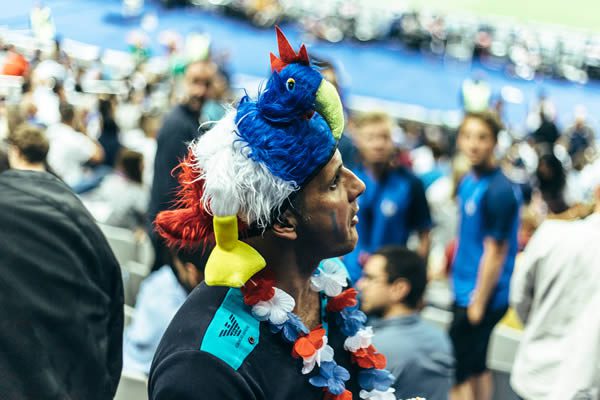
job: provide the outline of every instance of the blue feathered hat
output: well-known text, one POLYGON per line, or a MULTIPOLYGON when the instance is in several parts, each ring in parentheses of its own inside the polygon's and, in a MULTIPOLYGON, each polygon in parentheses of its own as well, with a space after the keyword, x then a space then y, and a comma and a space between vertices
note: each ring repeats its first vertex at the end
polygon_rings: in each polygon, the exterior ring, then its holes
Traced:
POLYGON ((271 54, 272 74, 256 100, 246 96, 241 99, 236 110, 232 110, 211 129, 190 145, 188 158, 181 164, 180 182, 182 186, 178 209, 159 213, 156 223, 158 231, 173 245, 191 245, 215 241, 216 246, 209 258, 205 271, 206 284, 240 287, 249 278, 265 266, 265 260, 253 248, 238 240, 238 225, 243 229, 250 226, 265 230, 281 212, 286 199, 305 185, 333 156, 342 133, 344 122, 341 101, 334 86, 323 78, 316 67, 311 65, 304 44, 296 54, 279 28, 276 28, 280 58, 271 54))

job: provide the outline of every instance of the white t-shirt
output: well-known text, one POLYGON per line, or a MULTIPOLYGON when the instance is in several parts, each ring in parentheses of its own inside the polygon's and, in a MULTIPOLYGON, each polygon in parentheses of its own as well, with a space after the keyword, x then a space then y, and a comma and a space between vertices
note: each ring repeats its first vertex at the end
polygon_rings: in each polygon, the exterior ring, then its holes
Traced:
POLYGON ((528 244, 512 276, 510 297, 511 303, 519 316, 525 323, 525 329, 511 374, 511 385, 520 396, 529 399, 557 400, 562 399, 599 399, 600 379, 600 312, 600 267, 598 263, 600 259, 600 215, 596 213, 583 220, 570 222, 553 220, 547 220, 538 229, 528 244))
POLYGON ((91 139, 82 133, 76 131, 69 126, 62 123, 58 123, 49 127, 46 132, 50 145, 47 159, 50 166, 68 185, 72 186, 80 182, 84 173, 83 165, 92 157, 96 150, 96 145, 91 139))

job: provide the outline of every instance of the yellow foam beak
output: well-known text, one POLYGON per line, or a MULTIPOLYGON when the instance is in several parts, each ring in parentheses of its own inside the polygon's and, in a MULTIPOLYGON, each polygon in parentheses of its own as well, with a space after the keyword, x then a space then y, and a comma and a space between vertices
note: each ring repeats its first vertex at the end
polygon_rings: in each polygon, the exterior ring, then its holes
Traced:
POLYGON ((239 240, 238 233, 237 216, 214 216, 213 223, 216 241, 216 246, 211 253, 208 259, 205 270, 205 281, 208 286, 216 286, 241 287, 254 275, 266 266, 266 262, 262 256, 253 248, 247 244, 239 240))
POLYGON ((325 119, 329 126, 335 139, 339 141, 344 129, 344 117, 342 104, 338 93, 335 87, 331 83, 324 79, 323 79, 316 93, 315 107, 317 112, 325 119))

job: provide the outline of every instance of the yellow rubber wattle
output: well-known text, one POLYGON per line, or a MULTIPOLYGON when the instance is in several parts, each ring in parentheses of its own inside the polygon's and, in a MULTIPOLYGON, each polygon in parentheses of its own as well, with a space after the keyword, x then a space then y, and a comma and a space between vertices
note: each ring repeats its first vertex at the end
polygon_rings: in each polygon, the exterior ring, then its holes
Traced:
POLYGON ((237 220, 237 216, 215 216, 213 219, 213 225, 215 234, 216 244, 208 259, 205 269, 205 281, 208 286, 215 286, 240 287, 244 285, 246 281, 266 266, 266 262, 262 256, 253 248, 249 245, 239 240, 237 220))

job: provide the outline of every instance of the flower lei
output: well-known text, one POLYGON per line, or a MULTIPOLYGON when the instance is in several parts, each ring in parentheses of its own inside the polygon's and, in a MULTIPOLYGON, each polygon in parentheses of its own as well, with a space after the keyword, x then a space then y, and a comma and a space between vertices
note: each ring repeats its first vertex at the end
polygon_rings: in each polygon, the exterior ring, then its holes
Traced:
MULTIPOLYGON (((346 369, 335 362, 333 348, 329 346, 325 330, 320 325, 310 332, 299 317, 292 312, 295 306, 294 298, 282 290, 274 287, 275 280, 262 271, 248 281, 242 289, 245 304, 251 307, 253 315, 259 320, 267 322, 273 333, 280 332, 285 341, 293 343, 292 356, 303 360, 302 374, 309 374, 318 366, 318 374, 311 377, 308 381, 314 386, 323 388, 325 393, 324 400, 352 400, 352 393, 345 388, 345 381, 349 380, 350 374, 346 369)), ((365 327, 366 315, 358 309, 357 292, 354 288, 343 289, 347 284, 347 272, 338 260, 325 260, 311 278, 311 289, 322 292, 329 297, 326 310, 330 312, 337 312, 336 321, 341 331, 347 338, 344 343, 344 348, 351 353, 351 360, 362 369, 359 373, 358 380, 361 390, 359 394, 361 399, 382 400, 395 400, 394 389, 390 387, 394 380, 394 376, 385 370, 386 362, 384 355, 380 354, 371 343, 373 335, 371 326, 365 327)))

